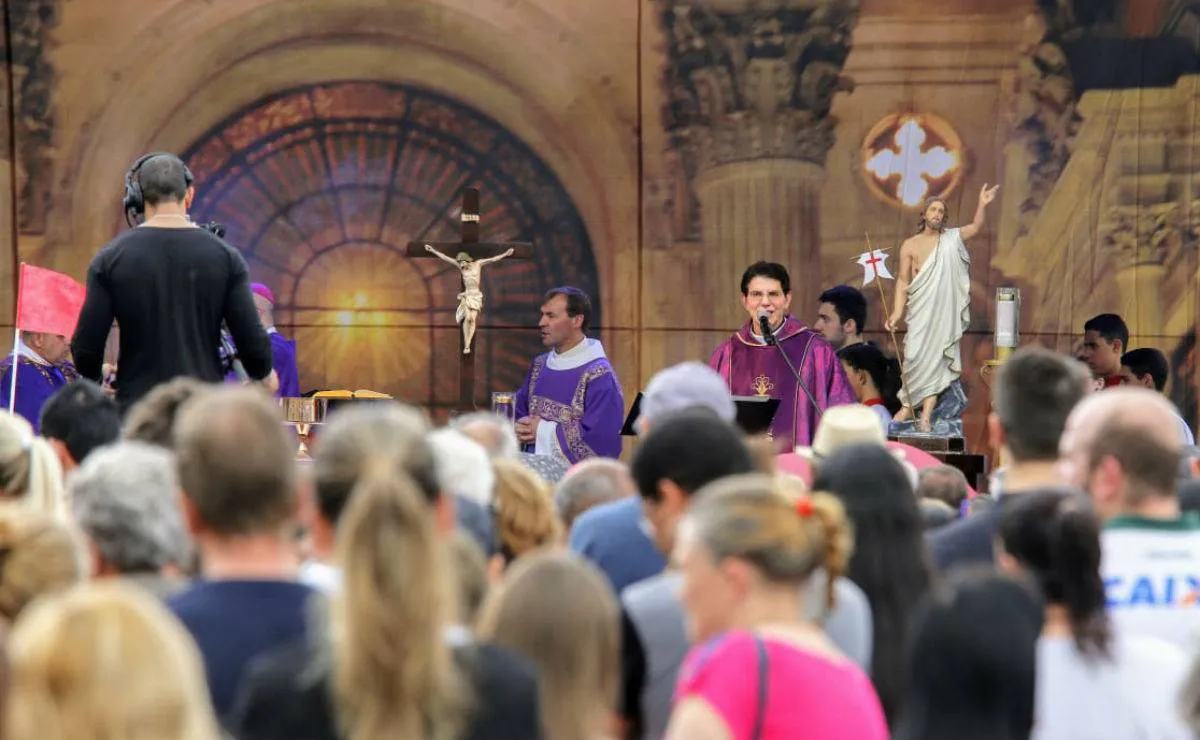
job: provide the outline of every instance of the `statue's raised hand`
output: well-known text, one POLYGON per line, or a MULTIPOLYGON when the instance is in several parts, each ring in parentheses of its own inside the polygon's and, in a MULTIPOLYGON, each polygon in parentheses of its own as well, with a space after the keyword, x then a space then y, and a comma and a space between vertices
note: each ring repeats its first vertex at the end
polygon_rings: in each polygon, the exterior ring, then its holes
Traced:
POLYGON ((1000 186, 996 185, 989 189, 988 185, 985 183, 981 189, 979 199, 981 204, 986 206, 995 200, 997 192, 1000 186))

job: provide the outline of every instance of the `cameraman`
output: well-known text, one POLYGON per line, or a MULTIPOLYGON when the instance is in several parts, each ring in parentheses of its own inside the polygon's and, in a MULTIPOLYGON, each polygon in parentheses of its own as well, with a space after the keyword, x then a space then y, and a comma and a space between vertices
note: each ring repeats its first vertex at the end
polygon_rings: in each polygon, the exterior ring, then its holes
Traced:
POLYGON ((272 367, 272 346, 256 311, 250 288, 248 267, 240 253, 217 236, 193 223, 186 213, 194 198, 193 175, 178 157, 164 152, 142 155, 126 173, 125 217, 133 228, 110 241, 92 259, 86 279, 87 294, 71 345, 77 370, 84 377, 100 383, 106 339, 115 319, 121 330, 116 398, 123 412, 158 384, 183 375, 218 384, 224 378, 219 351, 223 321, 229 328, 248 378, 263 381, 273 392, 278 383, 272 367))

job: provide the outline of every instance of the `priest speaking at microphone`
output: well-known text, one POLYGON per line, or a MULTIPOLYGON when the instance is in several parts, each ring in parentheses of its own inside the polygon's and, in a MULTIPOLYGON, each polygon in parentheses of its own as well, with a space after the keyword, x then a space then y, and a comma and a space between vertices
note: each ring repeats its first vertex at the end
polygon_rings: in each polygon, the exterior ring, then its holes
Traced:
POLYGON ((780 399, 780 403, 769 432, 781 451, 790 451, 795 446, 810 445, 821 416, 831 406, 855 403, 855 397, 834 348, 819 334, 788 313, 792 298, 790 276, 781 264, 760 261, 748 267, 741 278, 742 305, 749 316, 746 324, 717 347, 708 363, 725 379, 733 396, 763 396, 780 399))
POLYGON ((85 377, 100 383, 106 340, 115 318, 120 330, 115 395, 123 412, 155 386, 182 375, 217 384, 224 378, 220 353, 222 323, 226 324, 237 348, 248 379, 262 382, 273 392, 277 386, 268 334, 258 317, 250 286, 248 267, 240 253, 216 235, 192 222, 187 213, 195 196, 192 173, 176 155, 166 153, 150 153, 139 158, 126 173, 124 207, 131 228, 104 246, 91 261, 86 278, 87 293, 71 345, 78 372, 85 377))

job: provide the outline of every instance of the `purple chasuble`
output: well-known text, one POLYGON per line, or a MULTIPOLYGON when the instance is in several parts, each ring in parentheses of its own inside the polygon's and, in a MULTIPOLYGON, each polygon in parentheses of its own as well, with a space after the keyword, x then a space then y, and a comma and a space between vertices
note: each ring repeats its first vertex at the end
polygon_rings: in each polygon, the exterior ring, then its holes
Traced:
POLYGON ((279 386, 276 396, 287 398, 299 397, 301 395, 296 360, 296 348, 295 341, 284 338, 279 332, 271 330, 269 336, 273 351, 273 366, 278 376, 279 386))
MULTIPOLYGON (((39 416, 42 406, 58 389, 79 377, 73 366, 67 363, 60 366, 56 366, 39 363, 24 355, 20 355, 17 364, 17 378, 14 411, 31 423, 35 434, 40 434, 39 416)), ((3 373, 0 377, 0 405, 7 412, 12 386, 13 358, 11 354, 0 363, 3 373)))
MULTIPOLYGON (((821 416, 795 380, 776 347, 764 344, 751 331, 751 322, 747 321, 746 325, 717 347, 709 361, 710 366, 723 376, 733 396, 765 396, 780 399, 780 405, 770 428, 770 435, 786 450, 811 444, 821 416)), ((775 334, 779 343, 797 369, 821 412, 832 406, 856 403, 856 399, 834 349, 821 335, 807 328, 793 316, 788 316, 775 334)))
MULTIPOLYGON (((275 394, 276 398, 292 398, 301 396, 296 359, 296 348, 295 341, 286 339, 277 331, 269 328, 268 333, 272 345, 273 357, 273 368, 278 376, 279 388, 275 394)), ((229 371, 224 378, 226 383, 236 383, 240 382, 236 373, 229 371)), ((232 347, 232 339, 228 340, 232 347)), ((223 352, 223 361, 225 356, 223 352)))
POLYGON ((579 347, 552 359, 552 353, 538 355, 515 398, 515 417, 535 416, 542 420, 539 424, 539 446, 527 446, 527 451, 563 458, 572 464, 591 457, 618 458, 622 448, 620 430, 624 415, 624 399, 618 380, 598 340, 591 339, 579 347), (555 364, 574 364, 569 360, 577 351, 590 357, 587 361, 568 369, 554 369, 555 364))

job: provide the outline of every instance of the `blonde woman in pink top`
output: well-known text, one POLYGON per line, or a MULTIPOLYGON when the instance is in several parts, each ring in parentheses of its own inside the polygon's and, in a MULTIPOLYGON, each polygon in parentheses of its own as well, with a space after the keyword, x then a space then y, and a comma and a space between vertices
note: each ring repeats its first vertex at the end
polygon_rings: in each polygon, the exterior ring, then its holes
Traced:
POLYGON ((854 663, 839 653, 818 625, 805 621, 798 589, 821 567, 828 572, 830 585, 844 571, 853 545, 844 512, 838 500, 827 494, 797 495, 773 477, 745 474, 719 480, 701 490, 678 531, 673 557, 683 573, 682 595, 694 643, 680 674, 666 740, 888 740, 888 726, 871 682, 854 663))

